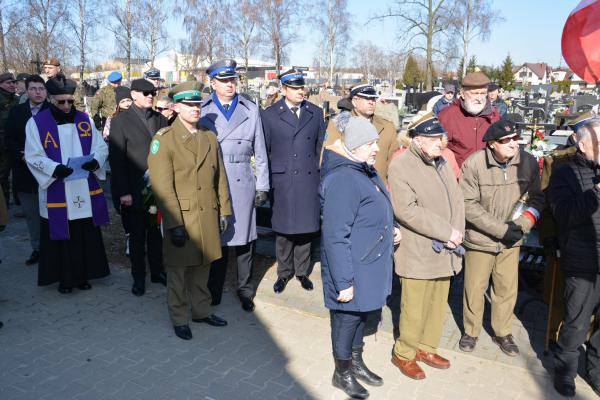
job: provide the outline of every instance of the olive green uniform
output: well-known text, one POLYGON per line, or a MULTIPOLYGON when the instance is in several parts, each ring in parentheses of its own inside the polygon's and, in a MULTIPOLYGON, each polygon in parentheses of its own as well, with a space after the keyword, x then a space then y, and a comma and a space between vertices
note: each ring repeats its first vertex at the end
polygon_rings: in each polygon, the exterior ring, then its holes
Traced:
POLYGON ((152 142, 148 161, 151 183, 163 219, 164 239, 163 243, 164 257, 164 264, 167 270, 167 299, 171 320, 174 326, 188 325, 190 305, 193 319, 200 319, 210 316, 209 306, 211 298, 207 287, 207 283, 211 262, 222 257, 219 224, 219 217, 232 215, 228 184, 223 162, 216 136, 203 128, 191 133, 177 117, 172 126, 159 131, 152 142), (170 229, 184 225, 189 238, 182 247, 177 247, 172 243, 170 229))
POLYGON ((106 119, 114 114, 116 110, 116 98, 115 87, 109 84, 100 89, 95 95, 92 100, 90 108, 90 114, 93 118, 98 115, 105 121, 106 119))
POLYGON ((9 153, 5 143, 5 128, 7 121, 9 112, 12 107, 18 104, 18 100, 15 94, 6 91, 0 88, 0 183, 7 205, 9 201, 10 190, 9 179, 11 162, 9 153))

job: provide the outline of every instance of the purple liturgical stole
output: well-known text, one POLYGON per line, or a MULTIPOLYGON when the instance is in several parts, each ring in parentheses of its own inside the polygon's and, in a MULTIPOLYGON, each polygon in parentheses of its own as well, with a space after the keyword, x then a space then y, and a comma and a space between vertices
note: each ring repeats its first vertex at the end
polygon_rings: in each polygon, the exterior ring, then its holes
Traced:
MULTIPOLYGON (((47 204, 50 234, 52 240, 70 240, 65 185, 64 180, 60 178, 55 180, 47 189, 47 204)), ((41 141, 47 156, 52 160, 58 163, 62 163, 58 126, 51 113, 50 108, 39 112, 33 117, 38 129, 41 141)), ((90 173, 87 180, 90 194, 93 221, 95 226, 100 226, 109 223, 108 210, 103 192, 94 174, 90 173)), ((90 155, 92 140, 92 128, 87 114, 77 111, 74 120, 81 144, 83 155, 90 155)))

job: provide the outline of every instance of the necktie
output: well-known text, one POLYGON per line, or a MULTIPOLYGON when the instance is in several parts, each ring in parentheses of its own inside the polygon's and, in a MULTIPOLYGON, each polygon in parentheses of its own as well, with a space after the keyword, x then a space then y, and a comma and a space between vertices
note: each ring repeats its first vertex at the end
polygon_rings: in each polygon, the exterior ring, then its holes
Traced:
POLYGON ((298 116, 297 112, 299 108, 297 107, 291 107, 291 110, 295 117, 298 118, 298 116))
POLYGON ((229 108, 230 108, 230 104, 224 104, 223 107, 223 109, 226 111, 224 112, 228 112, 229 108))

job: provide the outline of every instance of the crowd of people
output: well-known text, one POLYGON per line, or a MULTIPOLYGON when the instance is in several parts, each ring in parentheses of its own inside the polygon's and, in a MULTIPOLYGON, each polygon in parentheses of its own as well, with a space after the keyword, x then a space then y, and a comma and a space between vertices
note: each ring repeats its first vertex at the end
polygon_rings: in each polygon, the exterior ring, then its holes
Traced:
POLYGON ((561 250, 565 310, 555 350, 555 390, 574 397, 579 348, 587 339, 587 371, 589 384, 600 393, 600 337, 595 330, 588 339, 589 322, 600 304, 599 265, 600 119, 591 115, 576 121, 570 154, 542 188, 538 160, 521 148, 519 131, 506 115, 497 87, 480 71, 465 75, 459 94, 451 83, 430 112, 421 113, 398 138, 395 123, 377 113, 379 94, 368 81, 356 84, 338 106, 341 111, 327 122, 322 108, 308 101, 303 73, 293 68, 281 74, 264 109, 238 91, 238 73, 234 59, 219 60, 208 67, 209 90, 193 79, 166 90, 161 87, 160 71, 152 69, 125 87, 120 72, 112 72, 86 109, 77 83, 63 76, 58 59, 50 59, 44 65, 44 76, 0 74, 0 231, 7 223, 6 207, 12 198, 26 219, 32 251, 25 264, 38 265, 38 286, 56 284, 61 295, 92 288, 90 281, 110 274, 100 226, 109 223, 108 205, 100 183, 110 170, 110 194, 126 235, 132 275, 132 295, 145 295, 148 268, 151 282, 166 286, 169 315, 177 338, 192 340, 191 321, 217 327, 227 326, 227 320, 212 313, 210 306, 220 304, 230 255, 235 255, 236 293, 243 311, 253 312, 258 282, 253 278, 257 208, 269 202, 276 249, 277 279, 272 290, 281 294, 294 277, 306 291, 312 291, 311 246, 320 235, 324 304, 330 310, 332 347, 335 367, 332 383, 353 398, 368 398, 369 392, 360 382, 380 386, 384 380, 366 366, 362 357, 365 322, 386 304, 396 275, 401 281, 400 325, 391 361, 406 377, 419 380, 427 377, 422 365, 440 369, 450 368, 450 362, 438 352, 446 312, 448 293, 454 277, 464 274, 462 352, 475 352, 482 327, 486 291, 490 285, 493 340, 508 357, 520 354, 511 331, 518 289, 519 251, 525 237, 548 209, 557 226, 556 246, 561 250))

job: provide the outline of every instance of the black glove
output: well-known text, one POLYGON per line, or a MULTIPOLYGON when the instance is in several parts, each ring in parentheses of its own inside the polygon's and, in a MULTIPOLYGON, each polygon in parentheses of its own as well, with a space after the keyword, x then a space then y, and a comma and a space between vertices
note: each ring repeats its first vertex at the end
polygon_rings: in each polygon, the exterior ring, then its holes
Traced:
POLYGON ((255 200, 255 207, 259 207, 263 205, 268 199, 268 192, 264 191, 256 191, 255 200))
POLYGON ((100 166, 97 160, 95 159, 93 159, 89 161, 82 164, 82 169, 83 169, 87 171, 92 172, 100 168, 100 166))
POLYGON ((0 225, 0 232, 4 231, 6 227, 5 225, 0 225))
POLYGON ((171 241, 175 247, 182 247, 186 244, 185 243, 189 238, 184 226, 179 226, 172 228, 169 230, 171 235, 171 241))
POLYGON ((96 129, 100 130, 102 127, 102 118, 100 117, 101 116, 97 114, 93 116, 94 126, 95 124, 96 129))
POLYGON ((504 235, 502 239, 502 243, 507 247, 511 247, 520 240, 521 240, 524 234, 520 226, 511 221, 512 222, 508 222, 508 230, 504 235))
POLYGON ((58 179, 67 177, 73 173, 73 169, 64 165, 65 164, 61 164, 57 165, 52 175, 53 177, 58 179))
POLYGON ((227 216, 220 216, 219 222, 220 228, 220 232, 222 233, 226 231, 228 226, 228 221, 227 216))

